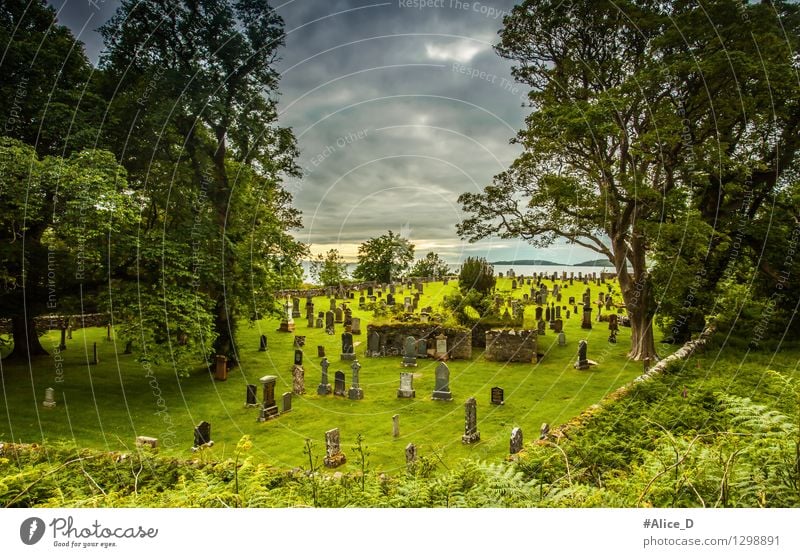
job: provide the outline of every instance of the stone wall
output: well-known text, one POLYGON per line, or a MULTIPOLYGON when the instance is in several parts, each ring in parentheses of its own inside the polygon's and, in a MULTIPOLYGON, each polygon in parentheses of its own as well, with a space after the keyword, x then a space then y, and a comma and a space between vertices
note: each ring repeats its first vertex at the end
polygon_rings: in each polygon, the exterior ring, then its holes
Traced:
POLYGON ((379 333, 381 341, 380 345, 387 354, 393 354, 402 355, 404 342, 407 336, 412 336, 416 339, 427 339, 428 349, 435 349, 436 342, 435 337, 442 333, 447 337, 448 359, 472 359, 472 344, 470 330, 465 328, 445 327, 432 323, 402 323, 398 324, 377 325, 369 324, 367 328, 367 340, 369 339, 369 335, 373 330, 379 333))
MULTIPOLYGON (((102 313, 93 313, 95 314, 73 315, 45 315, 34 318, 35 327, 37 331, 56 330, 60 330, 62 319, 69 319, 74 331, 84 327, 104 327, 109 323, 109 318, 108 314, 102 313)), ((11 319, 0 319, 0 333, 11 334, 11 319)))
POLYGON ((486 348, 483 356, 487 361, 508 362, 518 362, 537 363, 537 333, 533 330, 519 330, 507 329, 505 330, 490 330, 485 333, 485 342, 486 348))

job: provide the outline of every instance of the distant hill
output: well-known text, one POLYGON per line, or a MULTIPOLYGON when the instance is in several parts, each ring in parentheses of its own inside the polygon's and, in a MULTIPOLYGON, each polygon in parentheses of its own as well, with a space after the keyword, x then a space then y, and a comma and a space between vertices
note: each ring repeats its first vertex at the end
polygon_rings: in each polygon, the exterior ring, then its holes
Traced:
POLYGON ((489 263, 492 265, 539 265, 558 266, 562 264, 556 263, 551 261, 543 260, 515 260, 513 261, 498 261, 489 263))
POLYGON ((613 268, 615 266, 610 261, 603 259, 597 259, 575 264, 572 266, 581 267, 593 266, 596 267, 609 267, 613 268))
MULTIPOLYGON (((489 263, 492 265, 513 265, 546 266, 571 266, 546 260, 514 260, 512 261, 497 261, 489 263)), ((571 265, 577 267, 609 267, 613 268, 613 265, 609 260, 599 259, 579 263, 571 265)))

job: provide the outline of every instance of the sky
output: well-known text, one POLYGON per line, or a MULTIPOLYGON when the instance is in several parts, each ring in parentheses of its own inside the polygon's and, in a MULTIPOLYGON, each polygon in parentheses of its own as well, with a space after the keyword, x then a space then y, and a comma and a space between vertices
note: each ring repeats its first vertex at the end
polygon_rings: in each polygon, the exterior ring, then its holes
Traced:
MULTIPOLYGON (((460 192, 479 191, 518 156, 520 148, 510 143, 530 109, 524 106, 527 89, 511 78, 511 63, 494 52, 503 15, 512 9, 514 0, 463 2, 456 0, 391 0, 387 2, 364 0, 294 0, 271 3, 285 21, 286 40, 277 69, 281 74, 280 125, 292 127, 298 141, 303 178, 287 182, 297 208, 303 212, 304 228, 295 234, 298 240, 309 243, 314 254, 337 248, 346 259, 355 260, 359 243, 392 230, 413 242, 418 258, 432 251, 454 264, 469 255, 486 257, 489 261, 539 258, 567 264, 598 258, 597 254, 583 248, 561 244, 538 250, 521 241, 493 239, 471 244, 458 238, 456 226, 464 216, 457 201, 460 192)), ((119 3, 113 0, 51 0, 61 23, 68 26, 85 45, 89 59, 96 63, 103 46, 96 29, 112 16, 119 3)))

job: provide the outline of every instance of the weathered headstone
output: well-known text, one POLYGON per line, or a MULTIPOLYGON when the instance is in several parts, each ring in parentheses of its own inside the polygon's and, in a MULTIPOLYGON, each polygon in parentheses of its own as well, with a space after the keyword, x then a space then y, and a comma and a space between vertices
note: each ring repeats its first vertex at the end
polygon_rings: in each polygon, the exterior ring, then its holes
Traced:
POLYGON ((340 396, 346 396, 345 387, 345 374, 340 370, 335 372, 335 376, 334 389, 333 394, 340 396))
POLYGON ((549 433, 550 429, 550 428, 549 424, 545 422, 541 424, 540 431, 540 438, 538 439, 542 440, 546 439, 549 433))
POLYGON ((227 357, 223 355, 216 355, 215 360, 215 380, 222 381, 226 381, 228 373, 227 361, 227 357))
POLYGON ((543 320, 541 320, 537 322, 537 335, 543 336, 546 335, 546 322, 543 320))
POLYGON ((282 413, 290 412, 292 408, 292 396, 293 396, 292 392, 287 392, 282 394, 282 413))
POLYGON ((334 311, 336 308, 336 299, 334 298, 330 298, 329 301, 329 309, 330 311, 334 311))
POLYGON ((388 306, 394 306, 395 304, 395 299, 394 294, 390 293, 389 293, 386 298, 386 302, 388 306))
POLYGON ((543 308, 541 307, 536 307, 535 310, 535 319, 537 322, 542 320, 543 316, 543 308))
POLYGON ((406 372, 401 372, 400 377, 400 387, 397 392, 397 398, 415 398, 415 391, 413 388, 413 374, 406 372))
POLYGON ((352 374, 351 386, 348 392, 348 398, 351 400, 363 400, 363 390, 360 386, 360 372, 361 366, 358 360, 354 360, 351 366, 352 374))
POLYGON ((292 316, 293 318, 297 318, 301 317, 300 306, 300 299, 296 297, 292 297, 292 316))
POLYGON ((263 387, 263 397, 262 404, 258 420, 262 422, 278 416, 279 412, 275 398, 275 389, 277 381, 277 376, 267 375, 260 378, 260 381, 263 387))
POLYGON ((342 308, 338 307, 336 307, 334 311, 334 319, 335 323, 343 323, 344 315, 342 308))
POLYGON ((566 336, 565 334, 562 330, 558 335, 558 345, 561 346, 566 346, 566 336))
POLYGON ((329 382, 328 373, 329 363, 327 358, 323 358, 321 362, 321 381, 317 389, 317 395, 327 395, 331 393, 331 386, 329 382))
POLYGON ((440 362, 437 367, 435 373, 435 387, 432 396, 433 400, 448 401, 452 401, 452 395, 449 384, 449 378, 450 372, 446 363, 440 362))
POLYGON ((97 347, 97 343, 95 341, 93 344, 93 358, 91 364, 95 365, 99 364, 99 359, 97 347))
POLYGON ((592 307, 588 304, 583 305, 583 317, 581 325, 581 329, 592 329, 592 324, 591 319, 592 307))
POLYGON ((398 414, 396 414, 392 416, 393 427, 392 431, 395 438, 400 436, 399 423, 399 418, 400 418, 398 414))
POLYGON ((380 348, 380 336, 378 332, 373 329, 368 335, 368 345, 367 356, 372 357, 377 357, 381 355, 380 348))
POLYGON ((417 456, 417 448, 413 443, 409 443, 405 449, 405 453, 406 463, 407 467, 411 468, 415 465, 417 456))
POLYGON ((317 348, 318 357, 323 358, 321 357, 325 357, 325 347, 322 345, 318 345, 317 348))
POLYGON ((326 333, 330 335, 335 334, 335 317, 333 311, 329 311, 325 313, 325 325, 326 333))
POLYGON ((303 363, 303 351, 297 348, 294 352, 294 365, 297 366, 301 366, 303 363))
POLYGON ((435 357, 436 359, 446 361, 448 357, 447 337, 441 332, 436 338, 436 346, 435 357))
POLYGON ((67 349, 66 344, 66 335, 67 331, 66 327, 62 326, 60 332, 60 342, 58 348, 61 352, 67 349))
POLYGON ((465 403, 465 432, 462 438, 462 443, 467 444, 475 443, 480 440, 480 434, 477 428, 477 405, 475 397, 469 397, 465 403))
POLYGON ((554 324, 553 328, 554 332, 559 333, 563 332, 563 320, 559 318, 560 319, 557 319, 553 322, 554 324))
POLYGON ((52 408, 56 406, 56 402, 54 398, 54 394, 55 392, 53 388, 49 387, 45 389, 45 393, 44 397, 43 406, 48 408, 52 408))
POLYGON ((304 370, 303 366, 295 365, 292 370, 293 386, 292 390, 294 394, 299 395, 305 394, 304 377, 304 370))
POLYGON ((301 348, 305 346, 306 340, 306 336, 304 335, 295 335, 294 338, 294 342, 293 346, 296 348, 301 348))
POLYGON ((362 331, 361 330, 360 323, 361 325, 361 319, 357 317, 353 317, 351 320, 351 331, 353 335, 360 335, 362 331))
POLYGON ((523 444, 523 436, 522 431, 518 426, 512 429, 510 440, 510 454, 513 455, 518 453, 522 450, 523 444))
POLYGON ((145 436, 137 436, 135 440, 135 446, 140 447, 146 446, 152 449, 158 449, 158 439, 153 437, 145 436))
POLYGON ((285 315, 280 324, 278 331, 281 332, 292 332, 295 330, 295 326, 292 315, 292 310, 293 308, 291 302, 288 302, 285 307, 285 315))
POLYGON ((355 358, 354 346, 352 333, 346 332, 341 335, 341 360, 350 361, 354 360, 355 358))
POLYGON ((404 342, 404 346, 403 357, 402 363, 403 367, 416 367, 417 364, 416 359, 416 341, 413 336, 407 336, 404 342))
POLYGON ((249 408, 253 408, 258 406, 257 395, 257 386, 249 383, 246 387, 246 398, 245 407, 249 408))
POLYGON ((194 429, 194 435, 193 448, 198 448, 205 445, 211 446, 212 441, 211 436, 211 424, 206 421, 201 421, 194 429))
POLYGON ((576 363, 574 365, 575 368, 580 370, 587 369, 591 366, 587 358, 588 344, 586 340, 581 340, 579 343, 578 354, 576 363))
POLYGON ((267 351, 268 347, 267 336, 263 334, 260 336, 260 340, 259 351, 263 352, 267 351))
POLYGON ((504 405, 504 390, 499 387, 493 387, 491 390, 491 404, 496 405, 504 405))
POLYGON ((346 463, 346 458, 345 454, 341 452, 340 445, 340 436, 338 428, 335 428, 325 432, 326 442, 326 455, 323 461, 325 466, 329 468, 334 468, 346 463))
POLYGON ((611 331, 618 331, 619 327, 618 320, 618 315, 613 313, 609 315, 609 318, 608 323, 609 321, 608 330, 611 331))

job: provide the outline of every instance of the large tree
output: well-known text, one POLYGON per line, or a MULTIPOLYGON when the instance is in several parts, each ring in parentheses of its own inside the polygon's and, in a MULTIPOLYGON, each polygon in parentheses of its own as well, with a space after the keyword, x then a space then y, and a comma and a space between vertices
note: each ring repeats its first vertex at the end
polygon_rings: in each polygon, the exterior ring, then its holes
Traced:
MULTIPOLYGON (((526 239, 542 247, 561 237, 605 255, 614 263, 632 326, 631 358, 656 358, 652 323, 662 285, 653 280, 654 262, 675 265, 676 245, 687 268, 708 265, 719 223, 709 217, 709 210, 726 223, 722 235, 731 228, 732 214, 720 211, 719 202, 732 201, 749 171, 760 173, 763 167, 750 155, 757 150, 766 112, 741 118, 742 101, 759 80, 753 78, 758 56, 739 9, 765 11, 772 8, 747 6, 732 0, 721 0, 702 6, 686 2, 622 1, 624 2, 525 1, 506 18, 498 53, 517 62, 513 75, 532 89, 529 98, 533 110, 516 139, 524 153, 482 193, 465 193, 460 199, 470 216, 458 228, 462 236, 474 240, 495 234, 526 239), (688 237, 687 245, 704 250, 687 262, 681 241, 688 237), (726 33, 737 49, 720 42, 718 22, 725 25, 726 33), (727 141, 734 136, 747 140, 733 148, 727 141), (718 176, 721 169, 729 175, 727 184, 718 176), (736 89, 737 78, 744 89, 736 89)), ((781 85, 788 88, 786 66, 792 62, 784 46, 766 55, 769 68, 782 63, 781 85)), ((685 289, 692 279, 683 272, 674 291, 685 289)), ((791 108, 781 105, 781 119, 791 119, 791 108)), ((786 103, 796 105, 796 99, 781 95, 786 103)))
POLYGON ((311 265, 310 272, 317 284, 324 286, 337 286, 341 285, 343 281, 347 280, 347 264, 345 260, 339 253, 338 249, 331 249, 324 255, 319 253, 311 265))
POLYGON ((383 283, 388 283, 404 275, 414 258, 414 245, 408 240, 390 231, 386 234, 368 240, 360 245, 358 251, 358 264, 353 273, 353 277, 366 281, 375 281, 383 283))
POLYGON ((448 264, 435 252, 428 252, 424 258, 416 261, 409 273, 409 276, 416 277, 425 277, 440 278, 450 274, 450 269, 448 264))
MULTIPOLYGON (((142 194, 142 229, 135 246, 137 271, 166 287, 152 294, 170 298, 171 305, 179 315, 197 292, 196 311, 206 311, 206 299, 212 302, 213 336, 205 341, 215 353, 238 359, 234 342, 238 319, 274 310, 274 290, 298 284, 303 274, 299 262, 306 249, 288 234, 300 225, 299 213, 291 207, 291 197, 281 185, 283 176, 297 174, 295 140, 290 130, 278 126, 276 104, 278 75, 273 66, 284 39, 283 22, 265 0, 207 0, 170 2, 165 0, 124 0, 113 18, 101 28, 108 52, 102 59, 104 90, 110 101, 108 138, 128 170, 132 186, 142 194), (161 256, 146 247, 152 242, 165 247, 161 256), (178 253, 188 260, 176 263, 165 255, 178 253), (182 277, 187 268, 192 280, 182 277)), ((164 321, 162 339, 174 338, 183 332, 164 321)))

